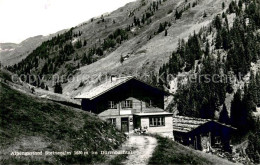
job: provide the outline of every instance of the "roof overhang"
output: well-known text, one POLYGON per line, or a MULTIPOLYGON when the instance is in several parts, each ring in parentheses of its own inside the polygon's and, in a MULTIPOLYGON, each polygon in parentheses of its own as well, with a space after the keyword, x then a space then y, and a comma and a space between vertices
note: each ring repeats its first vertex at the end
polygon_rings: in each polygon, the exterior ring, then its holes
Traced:
POLYGON ((154 112, 152 113, 136 113, 132 115, 142 117, 149 116, 173 116, 173 113, 165 112, 154 112))
MULTIPOLYGON (((78 95, 73 98, 75 99, 84 99, 93 100, 98 97, 114 89, 123 84, 129 82, 127 81, 134 80, 140 82, 163 93, 164 93, 165 96, 174 95, 170 93, 159 88, 153 86, 145 82, 134 77, 128 77, 125 79, 118 82, 120 83, 114 83, 116 84, 112 85, 105 89, 97 92, 93 91, 94 90, 100 86, 98 86, 93 88, 93 90, 90 91, 83 94, 78 95)), ((101 86, 104 84, 99 85, 101 86)))

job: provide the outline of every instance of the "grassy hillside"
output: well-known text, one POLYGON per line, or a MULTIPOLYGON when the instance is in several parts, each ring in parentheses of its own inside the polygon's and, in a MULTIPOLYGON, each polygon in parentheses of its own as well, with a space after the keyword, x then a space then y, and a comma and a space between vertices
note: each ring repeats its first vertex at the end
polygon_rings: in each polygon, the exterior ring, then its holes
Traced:
POLYGON ((208 154, 195 150, 189 148, 175 142, 170 139, 157 136, 158 141, 158 145, 155 150, 152 157, 149 162, 149 164, 187 164, 200 165, 219 164, 223 164, 227 165, 232 163, 226 160, 220 158, 216 156, 208 154))
POLYGON ((41 100, 36 97, 26 95, 16 91, 1 82, 0 83, 0 108, 1 112, 0 121, 0 136, 1 154, 0 159, 1 164, 27 163, 34 164, 38 162, 53 163, 77 163, 86 162, 90 163, 103 161, 107 158, 101 155, 94 155, 90 154, 85 156, 21 156, 10 156, 10 152, 17 151, 27 152, 36 151, 53 151, 57 152, 66 151, 86 151, 90 152, 92 151, 111 150, 118 147, 122 142, 124 140, 125 136, 119 132, 113 127, 94 116, 86 112, 68 107, 45 100, 41 100))

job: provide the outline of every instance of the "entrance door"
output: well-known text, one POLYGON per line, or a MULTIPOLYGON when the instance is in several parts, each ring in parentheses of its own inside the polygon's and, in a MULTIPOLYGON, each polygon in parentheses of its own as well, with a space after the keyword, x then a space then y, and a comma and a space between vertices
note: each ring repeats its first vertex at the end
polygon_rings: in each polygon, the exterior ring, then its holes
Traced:
POLYGON ((129 119, 127 118, 121 118, 121 131, 124 132, 129 132, 129 119))

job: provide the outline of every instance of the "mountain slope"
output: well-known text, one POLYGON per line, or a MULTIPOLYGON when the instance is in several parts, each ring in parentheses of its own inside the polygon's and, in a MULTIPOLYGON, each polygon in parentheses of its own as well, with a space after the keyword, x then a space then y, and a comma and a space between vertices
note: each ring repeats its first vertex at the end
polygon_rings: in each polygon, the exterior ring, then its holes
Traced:
POLYGON ((44 41, 48 39, 48 37, 41 36, 37 36, 26 39, 19 44, 12 44, 12 46, 8 48, 5 47, 9 45, 5 43, 1 43, 0 46, 1 49, 0 52, 1 53, 0 58, 1 63, 5 66, 13 65, 19 62, 23 59, 33 50, 37 47, 44 41))
POLYGON ((199 31, 203 26, 207 26, 214 16, 222 12, 222 2, 229 2, 226 0, 201 0, 197 1, 173 0, 160 0, 151 2, 147 0, 139 0, 128 4, 111 13, 93 19, 71 29, 67 32, 53 38, 44 43, 28 56, 23 62, 11 69, 11 70, 20 74, 29 73, 36 73, 42 75, 51 75, 55 73, 66 76, 71 75, 78 75, 79 78, 77 82, 67 83, 64 84, 64 94, 75 96, 83 90, 88 90, 91 84, 88 84, 86 89, 78 88, 81 82, 87 84, 83 78, 84 74, 93 78, 97 74, 110 74, 114 73, 119 74, 141 76, 151 72, 158 72, 159 67, 167 61, 172 52, 176 47, 179 39, 186 38, 195 31, 199 31), (176 11, 182 12, 182 16, 176 20, 176 11), (122 64, 120 61, 121 56, 125 59, 122 64), (206 11, 208 17, 202 17, 206 11), (167 36, 164 35, 167 30, 167 36))
POLYGON ((35 49, 39 46, 41 45, 41 43, 51 38, 52 37, 64 32, 64 30, 62 30, 56 33, 52 34, 51 34, 47 36, 43 36, 41 35, 28 38, 20 43, 19 44, 11 43, 0 43, 0 61, 3 66, 10 66, 16 64, 20 62, 24 59, 35 49))
MULTIPOLYGON (((1 153, 0 160, 1 164, 26 164, 29 162, 34 164, 37 163, 59 163, 65 163, 98 162, 102 162, 107 158, 102 155, 94 155, 90 154, 86 156, 47 156, 16 156, 10 156, 11 152, 15 151, 19 152, 46 151, 64 152, 81 151, 90 151, 112 150, 120 145, 126 137, 110 125, 94 116, 81 110, 65 106, 32 96, 21 93, 9 87, 0 81, 0 103, 1 101, 0 110, 0 139, 1 153)), ((3 77, 1 72, 1 81, 8 77, 3 77)))
POLYGON ((157 71, 161 65, 167 61, 173 50, 175 50, 177 46, 178 40, 183 38, 185 39, 195 31, 199 31, 203 26, 207 26, 214 17, 215 16, 222 11, 221 5, 223 1, 219 0, 215 1, 212 0, 208 1, 200 0, 197 6, 184 12, 182 18, 179 20, 174 21, 174 12, 168 15, 167 13, 170 9, 175 10, 177 7, 182 8, 184 1, 178 0, 180 1, 167 1, 159 9, 159 20, 155 15, 153 18, 153 22, 138 33, 138 35, 120 45, 117 49, 105 57, 96 62, 79 69, 79 73, 78 75, 79 81, 75 83, 71 83, 65 86, 64 93, 68 93, 75 95, 85 89, 76 90, 82 80, 79 79, 91 76, 95 77, 100 74, 118 74, 127 75, 144 76, 147 72, 148 76, 150 72, 157 71), (153 36, 154 32, 156 32, 161 22, 163 23, 168 20, 172 25, 168 29, 168 36, 164 36, 164 33, 157 34, 153 36), (130 57, 121 64, 120 59, 121 56, 128 56, 130 57), (204 11, 208 13, 208 17, 203 18, 204 11), (153 35, 152 39, 148 40, 150 35, 153 35))

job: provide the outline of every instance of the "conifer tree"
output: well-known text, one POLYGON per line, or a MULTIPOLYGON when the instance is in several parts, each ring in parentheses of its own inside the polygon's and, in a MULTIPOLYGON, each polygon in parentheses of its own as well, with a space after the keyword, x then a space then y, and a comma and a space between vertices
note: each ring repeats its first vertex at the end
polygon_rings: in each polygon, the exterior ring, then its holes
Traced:
POLYGON ((226 109, 226 104, 224 103, 222 111, 220 112, 219 121, 219 122, 227 124, 229 124, 229 119, 230 121, 228 114, 227 107, 226 109))
POLYGON ((250 95, 250 91, 246 85, 244 89, 244 96, 241 102, 242 104, 241 108, 240 109, 240 113, 239 124, 237 128, 243 133, 247 133, 250 129, 251 127, 252 129, 254 122, 253 124, 254 119, 252 117, 252 112, 255 111, 256 106, 253 101, 253 97, 250 95))
POLYGON ((259 72, 256 76, 256 94, 257 98, 256 103, 259 107, 260 105, 260 74, 259 72))
POLYGON ((160 23, 159 28, 157 32, 160 33, 164 30, 164 27, 162 23, 160 23))
POLYGON ((225 2, 222 2, 222 9, 226 8, 225 7, 225 2))
POLYGON ((217 15, 215 18, 214 23, 215 27, 217 30, 221 30, 222 26, 222 22, 221 18, 217 15))
POLYGON ((221 44, 224 50, 228 50, 229 48, 229 42, 230 42, 229 38, 229 34, 227 28, 228 30, 228 25, 226 25, 226 26, 222 28, 221 32, 220 36, 221 34, 221 38, 222 44, 221 44))
POLYGON ((54 92, 57 93, 62 94, 62 86, 60 82, 56 82, 54 88, 54 92))
POLYGON ((209 56, 210 51, 210 47, 208 39, 207 39, 206 43, 205 52, 205 56, 209 56))
POLYGON ((175 14, 175 18, 176 20, 181 18, 182 14, 182 10, 180 11, 177 10, 179 9, 176 9, 175 14))
POLYGON ((259 118, 258 118, 253 129, 251 129, 252 131, 253 132, 249 133, 248 140, 248 145, 246 149, 246 152, 248 156, 251 160, 253 163, 258 164, 260 163, 260 154, 259 156, 260 148, 260 127, 259 118))
POLYGON ((207 17, 207 13, 204 11, 203 17, 205 17, 203 18, 207 17))
POLYGON ((120 63, 123 64, 124 60, 123 56, 121 54, 120 59, 120 63))
POLYGON ((231 107, 230 112, 231 110, 231 116, 230 121, 231 119, 231 125, 235 127, 238 127, 239 125, 241 114, 242 102, 241 94, 241 90, 239 88, 238 90, 234 95, 234 97, 231 103, 231 107))
POLYGON ((84 46, 88 45, 87 44, 87 41, 85 39, 83 45, 84 46))

